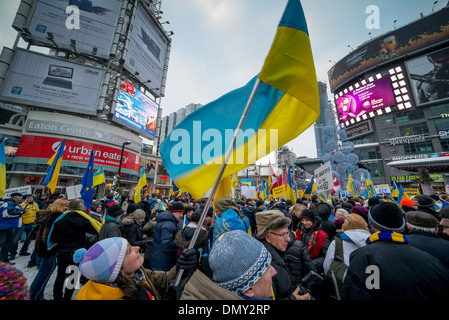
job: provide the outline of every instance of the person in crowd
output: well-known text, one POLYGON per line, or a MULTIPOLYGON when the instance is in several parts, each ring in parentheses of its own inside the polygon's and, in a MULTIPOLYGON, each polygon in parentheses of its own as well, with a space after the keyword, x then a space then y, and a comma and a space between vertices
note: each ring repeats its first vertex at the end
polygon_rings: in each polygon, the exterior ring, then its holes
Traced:
POLYGON ((250 222, 247 220, 245 215, 241 214, 238 210, 233 204, 233 200, 231 196, 225 196, 215 201, 214 206, 216 210, 216 214, 214 226, 212 247, 215 240, 222 234, 231 230, 241 230, 247 232, 250 228, 250 222))
POLYGON ((178 229, 181 230, 192 221, 192 216, 194 212, 194 208, 190 206, 185 206, 184 208, 184 212, 182 217, 178 224, 178 229))
POLYGON ((128 241, 133 247, 138 246, 141 248, 141 252, 145 251, 146 247, 151 240, 146 238, 142 231, 143 224, 145 220, 146 214, 142 209, 137 209, 122 220, 123 230, 123 237, 127 239, 128 241))
POLYGON ((305 275, 315 269, 307 250, 303 243, 299 241, 295 241, 294 234, 288 229, 291 223, 291 219, 287 218, 280 210, 269 210, 256 213, 256 220, 258 232, 256 236, 272 256, 271 264, 277 272, 273 279, 273 283, 275 291, 275 297, 278 301, 280 299, 291 300, 308 300, 311 296, 300 283, 305 275))
POLYGON ((35 202, 36 202, 39 207, 40 210, 42 210, 46 209, 49 204, 48 202, 48 198, 47 194, 43 193, 40 194, 34 197, 35 202))
POLYGON ((440 222, 440 226, 442 227, 442 234, 446 236, 447 237, 449 237, 449 219, 447 218, 442 218, 440 222))
POLYGON ((329 239, 327 235, 321 228, 321 223, 317 220, 320 219, 316 217, 312 210, 307 209, 302 212, 301 218, 301 227, 298 226, 296 233, 296 240, 301 241, 308 249, 309 254, 314 264, 315 269, 319 273, 323 273, 323 264, 324 260, 329 244, 329 239))
MULTIPOLYGON (((206 215, 203 226, 199 226, 201 228, 194 246, 196 250, 199 263, 198 264, 198 269, 211 279, 212 277, 212 272, 210 268, 209 261, 209 256, 211 248, 211 241, 210 236, 212 224, 212 218, 213 210, 209 210, 209 211, 206 215)), ((198 227, 198 224, 202 214, 203 209, 198 209, 192 214, 190 222, 184 228, 179 230, 176 235, 176 245, 182 250, 188 248, 193 237, 194 233, 198 227)))
POLYGON ((252 200, 253 199, 246 199, 245 203, 246 204, 242 207, 241 212, 246 218, 248 222, 249 221, 252 234, 255 234, 255 216, 254 218, 255 212, 254 204, 252 200))
POLYGON ((410 211, 405 213, 406 223, 409 230, 407 237, 411 245, 436 257, 449 269, 449 241, 444 240, 437 236, 439 222, 436 217, 420 211, 410 211))
POLYGON ((252 237, 247 232, 240 230, 234 230, 222 234, 215 242, 209 256, 209 261, 213 276, 212 280, 205 275, 200 270, 196 270, 186 283, 182 292, 181 299, 184 300, 270 300, 273 298, 272 285, 272 277, 276 274, 276 270, 271 265, 271 255, 265 247, 259 241, 252 237))
POLYGON ((83 199, 73 199, 69 201, 68 210, 59 216, 55 221, 48 237, 48 242, 47 247, 50 248, 57 243, 57 276, 55 280, 53 293, 54 295, 54 300, 71 300, 75 288, 67 288, 63 292, 64 282, 67 276, 66 272, 66 268, 73 264, 73 253, 79 248, 86 247, 86 233, 94 235, 99 233, 102 224, 85 213, 86 210, 83 199))
POLYGON ((395 204, 391 202, 384 202, 371 208, 368 215, 369 222, 375 232, 366 241, 367 245, 356 250, 350 255, 350 264, 341 291, 343 300, 400 300, 449 299, 449 270, 435 257, 409 244, 406 236, 400 233, 405 229, 406 223, 401 209, 395 204))
POLYGON ((112 193, 110 193, 106 195, 107 200, 106 201, 106 206, 108 207, 112 205, 117 204, 117 203, 114 198, 114 194, 112 193))
POLYGON ((308 208, 307 207, 304 203, 303 205, 302 199, 299 199, 299 197, 295 205, 291 208, 292 226, 292 231, 295 232, 300 224, 302 211, 308 208))
POLYGON ((184 206, 179 202, 175 202, 170 208, 170 210, 163 211, 156 216, 156 227, 154 232, 149 265, 152 270, 157 271, 169 271, 176 263, 179 249, 176 244, 175 239, 176 234, 178 231, 177 225, 181 218, 184 211, 184 206))
POLYGON ((326 233, 328 237, 330 242, 336 234, 337 233, 337 229, 335 224, 329 220, 330 216, 332 213, 332 206, 327 203, 320 203, 316 205, 315 217, 316 216, 317 216, 321 218, 321 229, 326 233))
POLYGON ((75 263, 79 264, 79 269, 82 275, 90 281, 84 284, 76 296, 75 300, 160 300, 165 299, 165 294, 171 281, 175 279, 177 274, 177 269, 182 268, 186 270, 194 269, 196 265, 196 257, 195 250, 185 250, 181 253, 176 266, 174 266, 167 272, 149 270, 142 267, 143 261, 139 246, 131 246, 125 238, 117 237, 112 237, 97 242, 88 250, 82 248, 77 250, 73 257, 75 263))
POLYGON ((101 240, 112 237, 122 237, 122 231, 121 226, 122 222, 121 220, 124 214, 124 211, 118 203, 113 205, 109 206, 105 215, 104 222, 100 230, 99 235, 99 240, 101 240))
POLYGON ((445 229, 444 225, 448 223, 446 222, 449 221, 449 206, 445 206, 447 207, 442 208, 439 213, 439 216, 441 220, 445 219, 447 220, 443 222, 445 223, 440 223, 440 225, 438 227, 437 235, 441 238, 445 240, 449 240, 449 233, 447 229, 445 231, 445 229))
POLYGON ((19 204, 23 197, 22 193, 13 192, 10 198, 6 199, 0 206, 0 261, 12 264, 15 264, 11 261, 10 253, 11 249, 18 243, 20 237, 21 227, 21 218, 22 212, 19 204))
MULTIPOLYGON (((20 207, 23 213, 22 216, 22 233, 25 237, 24 242, 19 252, 19 256, 27 256, 32 254, 28 252, 28 248, 31 242, 31 233, 35 225, 36 214, 39 210, 39 206, 37 204, 34 200, 33 194, 26 194, 24 202, 20 203, 20 207)), ((16 252, 17 248, 10 249, 14 252, 16 252)))
POLYGON ((341 208, 337 208, 335 212, 335 216, 332 222, 335 224, 337 231, 341 231, 343 223, 349 214, 345 209, 341 208))
POLYGON ((405 213, 406 212, 416 210, 417 207, 414 201, 409 198, 404 198, 402 199, 401 200, 401 207, 405 213))
POLYGON ((435 211, 435 202, 433 198, 427 195, 419 195, 415 197, 418 206, 417 206, 416 210, 430 214, 437 218, 439 220, 440 220, 439 215, 439 213, 435 211))
POLYGON ((339 238, 331 242, 326 253, 323 265, 324 273, 327 273, 332 262, 335 259, 336 241, 342 240, 341 241, 343 248, 343 261, 348 267, 350 262, 350 254, 357 249, 361 247, 365 246, 365 241, 371 234, 368 229, 367 223, 361 216, 354 213, 351 213, 346 217, 344 222, 342 225, 342 232, 335 237, 339 238))
POLYGON ((97 200, 96 200, 91 203, 90 208, 89 216, 90 216, 101 223, 103 223, 104 216, 103 211, 103 206, 101 202, 97 200))
MULTIPOLYGON (((30 296, 30 300, 44 300, 44 292, 47 284, 56 267, 56 254, 58 248, 54 247, 49 250, 47 247, 47 241, 48 235, 55 220, 63 213, 67 210, 69 201, 62 199, 57 199, 49 205, 47 209, 38 211, 36 216, 37 227, 35 245, 35 252, 38 258, 38 271, 29 288, 30 296)), ((28 265, 30 266, 31 259, 28 265)))
POLYGON ((435 204, 435 206, 434 210, 437 212, 439 212, 442 207, 442 202, 439 195, 435 193, 431 194, 428 196, 430 197, 434 200, 435 204))

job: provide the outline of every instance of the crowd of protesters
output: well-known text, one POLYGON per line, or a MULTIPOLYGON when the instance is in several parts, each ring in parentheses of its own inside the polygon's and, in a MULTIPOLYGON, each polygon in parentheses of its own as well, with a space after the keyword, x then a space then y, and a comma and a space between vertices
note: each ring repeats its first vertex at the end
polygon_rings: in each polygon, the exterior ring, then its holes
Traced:
POLYGON ((191 198, 158 198, 156 193, 135 204, 131 196, 115 199, 111 193, 102 200, 94 200, 88 209, 81 199, 66 200, 64 195, 47 199, 44 195, 37 197, 15 193, 2 204, 2 214, 0 218, 0 299, 13 298, 67 300, 82 300, 251 299, 284 300, 370 300, 409 299, 444 299, 449 297, 449 206, 443 207, 448 195, 423 195, 402 199, 401 204, 381 196, 365 199, 355 198, 320 201, 316 196, 297 199, 296 203, 283 200, 237 199, 227 196, 216 200, 206 214, 203 225, 199 225, 206 199, 196 201, 191 198), (36 278, 27 281, 13 265, 16 254, 29 257, 28 268, 38 267, 36 278), (67 285, 70 267, 79 270, 81 290, 74 296, 74 287, 67 285), (50 278, 56 270, 52 297, 45 297, 44 292, 50 278))

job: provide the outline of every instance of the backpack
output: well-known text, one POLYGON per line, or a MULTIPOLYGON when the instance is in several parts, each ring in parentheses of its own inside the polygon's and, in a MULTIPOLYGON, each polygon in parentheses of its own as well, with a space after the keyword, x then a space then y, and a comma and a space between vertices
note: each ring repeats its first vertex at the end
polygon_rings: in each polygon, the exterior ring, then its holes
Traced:
POLYGON ((48 236, 52 227, 53 224, 57 217, 51 216, 45 220, 41 223, 40 222, 39 227, 36 234, 36 252, 38 257, 49 257, 55 254, 57 250, 56 246, 54 246, 50 249, 47 248, 47 244, 48 236))
POLYGON ((335 237, 335 250, 334 259, 331 264, 328 271, 325 276, 325 281, 326 287, 329 289, 330 299, 341 300, 340 294, 343 283, 348 267, 344 262, 343 247, 343 240, 339 237, 335 237))

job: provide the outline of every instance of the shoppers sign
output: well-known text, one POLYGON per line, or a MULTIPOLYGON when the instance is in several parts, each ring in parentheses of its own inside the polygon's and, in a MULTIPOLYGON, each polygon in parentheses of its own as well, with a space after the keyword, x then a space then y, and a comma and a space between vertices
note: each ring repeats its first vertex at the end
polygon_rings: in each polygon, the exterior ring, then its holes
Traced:
MULTIPOLYGON (((66 139, 63 160, 87 163, 89 162, 91 151, 94 150, 94 164, 102 165, 106 166, 119 167, 121 158, 121 149, 85 142, 66 139)), ((54 154, 58 148, 62 140, 61 138, 22 135, 16 155, 16 158, 22 157, 25 158, 37 158, 50 159, 54 154)), ((122 168, 134 171, 139 173, 140 156, 124 150, 122 162, 122 168)))

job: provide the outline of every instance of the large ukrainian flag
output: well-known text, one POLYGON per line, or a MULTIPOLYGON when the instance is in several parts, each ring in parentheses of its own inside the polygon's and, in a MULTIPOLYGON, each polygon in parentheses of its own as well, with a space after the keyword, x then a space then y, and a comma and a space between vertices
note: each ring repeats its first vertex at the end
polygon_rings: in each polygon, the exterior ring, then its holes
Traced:
POLYGON ((6 165, 5 146, 5 139, 3 139, 3 140, 0 144, 0 198, 1 198, 5 195, 6 189, 6 165))
POLYGON ((297 137, 319 118, 319 96, 315 69, 307 26, 300 0, 289 0, 279 25, 272 45, 260 74, 252 79, 245 86, 230 92, 190 114, 174 129, 161 145, 161 158, 169 174, 179 187, 185 188, 197 199, 201 198, 214 184, 233 136, 233 132, 237 127, 257 78, 261 81, 247 115, 232 155, 223 174, 223 178, 252 164, 257 160, 297 137))
POLYGON ((65 145, 65 138, 61 143, 58 149, 55 153, 49 160, 47 163, 50 167, 46 176, 45 180, 43 181, 43 185, 44 185, 50 189, 52 195, 55 191, 55 190, 58 180, 61 164, 62 162, 65 145))

